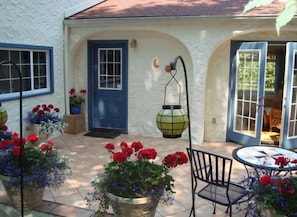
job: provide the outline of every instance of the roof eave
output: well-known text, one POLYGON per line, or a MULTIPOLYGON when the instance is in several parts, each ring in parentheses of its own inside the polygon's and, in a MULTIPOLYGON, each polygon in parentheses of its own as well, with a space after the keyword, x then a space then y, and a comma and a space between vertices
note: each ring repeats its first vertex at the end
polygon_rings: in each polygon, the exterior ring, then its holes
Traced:
POLYGON ((104 22, 104 23, 109 22, 116 22, 114 21, 124 22, 128 20, 133 20, 137 19, 138 21, 141 20, 145 21, 152 20, 160 19, 165 20, 180 20, 185 19, 183 20, 190 19, 241 19, 275 19, 277 15, 259 15, 255 16, 255 15, 251 16, 249 15, 241 16, 243 15, 240 15, 236 16, 172 16, 152 17, 111 17, 105 18, 85 19, 65 19, 63 23, 67 26, 78 26, 84 24, 90 24, 88 25, 96 24, 104 22))

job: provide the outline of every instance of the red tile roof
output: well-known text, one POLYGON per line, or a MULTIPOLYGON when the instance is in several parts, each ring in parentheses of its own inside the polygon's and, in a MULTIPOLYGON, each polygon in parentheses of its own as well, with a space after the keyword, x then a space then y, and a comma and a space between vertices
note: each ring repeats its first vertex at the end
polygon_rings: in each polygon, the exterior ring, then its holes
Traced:
MULTIPOLYGON (((248 0, 107 0, 103 2, 67 18, 70 19, 89 19, 112 18, 121 18, 144 17, 164 17, 187 16, 210 17, 240 16, 244 7, 248 0)), ((278 3, 280 2, 275 0, 268 6, 262 7, 255 9, 244 15, 245 16, 253 16, 276 15, 283 9, 283 3, 278 3)))

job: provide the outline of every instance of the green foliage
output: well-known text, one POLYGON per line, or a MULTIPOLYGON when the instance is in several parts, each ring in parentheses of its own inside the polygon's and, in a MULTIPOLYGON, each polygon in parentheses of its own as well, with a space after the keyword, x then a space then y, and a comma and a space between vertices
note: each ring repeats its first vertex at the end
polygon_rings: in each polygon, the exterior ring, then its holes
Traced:
MULTIPOLYGON (((297 6, 297 0, 279 0, 277 1, 286 2, 286 4, 284 10, 277 16, 275 26, 278 36, 280 32, 280 28, 284 26, 289 22, 291 21, 294 16, 296 12, 297 6)), ((268 5, 268 4, 272 3, 273 0, 250 0, 245 6, 243 12, 244 13, 245 13, 255 8, 268 5)))

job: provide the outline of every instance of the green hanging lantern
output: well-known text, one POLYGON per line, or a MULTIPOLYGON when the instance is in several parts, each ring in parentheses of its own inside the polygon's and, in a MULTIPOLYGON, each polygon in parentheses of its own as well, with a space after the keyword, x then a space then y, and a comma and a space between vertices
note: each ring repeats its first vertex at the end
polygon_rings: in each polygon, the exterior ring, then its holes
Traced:
POLYGON ((157 114, 156 119, 156 123, 158 128, 162 133, 164 138, 179 138, 187 127, 189 122, 188 116, 183 110, 180 101, 181 103, 181 87, 175 77, 177 71, 174 72, 176 73, 172 73, 171 70, 167 70, 171 76, 171 77, 165 86, 164 97, 164 102, 162 108, 162 110, 157 114), (169 84, 174 86, 175 85, 176 85, 178 94, 178 102, 177 104, 169 105, 166 101, 167 92, 167 88, 169 84), (173 85, 169 83, 174 82, 173 85))
POLYGON ((188 125, 188 120, 189 122, 187 115, 182 108, 181 105, 163 105, 161 111, 157 114, 156 119, 157 126, 159 130, 163 133, 163 137, 168 138, 179 138, 187 127, 188 125))
POLYGON ((1 127, 7 122, 8 116, 6 109, 0 105, 0 127, 1 127))

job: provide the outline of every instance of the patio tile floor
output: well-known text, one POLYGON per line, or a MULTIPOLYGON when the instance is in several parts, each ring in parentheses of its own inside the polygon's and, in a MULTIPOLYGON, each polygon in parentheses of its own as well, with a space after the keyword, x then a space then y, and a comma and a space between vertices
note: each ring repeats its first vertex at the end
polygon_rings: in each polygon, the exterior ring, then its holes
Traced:
MULTIPOLYGON (((71 160, 71 166, 73 170, 73 176, 67 180, 61 188, 57 189, 46 189, 43 203, 38 207, 27 217, 50 217, 54 216, 67 217, 89 217, 94 216, 94 211, 98 206, 87 207, 85 199, 87 193, 93 191, 90 182, 91 178, 103 170, 105 163, 109 162, 109 157, 104 148, 105 143, 112 143, 116 145, 123 141, 130 142, 137 141, 141 141, 145 147, 152 147, 157 148, 159 160, 169 153, 180 150, 183 151, 188 147, 188 141, 184 139, 172 139, 145 137, 132 135, 122 134, 114 139, 97 138, 84 136, 83 133, 78 135, 66 134, 53 138, 55 142, 55 147, 67 155, 71 160)), ((190 164, 174 168, 171 172, 175 180, 175 200, 171 206, 159 205, 157 210, 156 217, 184 217, 189 216, 191 204, 191 191, 190 164)), ((225 213, 225 207, 217 206, 217 215, 212 214, 213 209, 212 204, 200 198, 196 197, 196 205, 195 203, 196 216, 203 217, 209 217, 213 216, 220 217, 225 217, 229 215, 225 213)), ((193 146, 193 148, 204 149, 216 153, 231 157, 232 150, 240 145, 233 143, 220 143, 213 142, 205 143, 200 146, 193 146)), ((233 168, 234 170, 232 180, 239 180, 246 175, 246 171, 242 165, 234 161, 233 168)), ((2 211, 5 211, 5 207, 10 207, 9 202, 1 183, 0 185, 0 216, 2 211)), ((243 217, 245 213, 234 209, 234 217, 243 217)), ((15 217, 19 216, 16 213, 15 217)))

